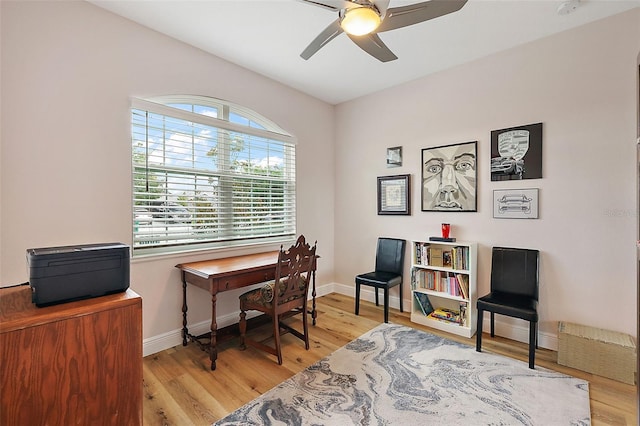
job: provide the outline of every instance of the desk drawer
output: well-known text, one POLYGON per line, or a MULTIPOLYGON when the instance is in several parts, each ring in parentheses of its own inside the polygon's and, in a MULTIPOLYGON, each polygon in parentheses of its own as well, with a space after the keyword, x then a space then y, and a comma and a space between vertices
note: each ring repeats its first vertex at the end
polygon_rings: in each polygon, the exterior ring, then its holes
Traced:
POLYGON ((252 271, 228 277, 216 279, 218 286, 218 291, 220 292, 243 287, 275 279, 275 268, 271 268, 267 270, 252 271))

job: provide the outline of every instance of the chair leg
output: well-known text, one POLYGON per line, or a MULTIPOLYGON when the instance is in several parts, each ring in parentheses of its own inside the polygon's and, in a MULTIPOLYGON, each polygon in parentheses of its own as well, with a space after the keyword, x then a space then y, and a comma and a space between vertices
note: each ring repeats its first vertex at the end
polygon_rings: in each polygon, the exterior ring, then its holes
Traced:
POLYGON ((529 349, 529 368, 534 369, 535 360, 536 338, 537 323, 532 321, 530 322, 529 349))
POLYGON ((373 287, 375 288, 375 300, 376 306, 379 306, 379 302, 378 289, 377 287, 373 287))
POLYGON ((490 312, 490 334, 492 338, 495 337, 495 316, 494 312, 490 312))
POLYGON ((245 350, 246 348, 245 340, 246 330, 246 313, 243 309, 243 311, 241 311, 240 316, 239 327, 241 340, 240 345, 241 350, 245 350))
POLYGON ((483 325, 483 311, 479 309, 478 310, 477 317, 477 321, 476 342, 476 350, 477 352, 481 352, 482 329, 483 325))
MULTIPOLYGON (((389 289, 390 288, 386 287, 383 289, 384 305, 384 322, 386 323, 390 322, 388 321, 389 313, 389 289)), ((376 287, 376 291, 377 293, 377 289, 376 287)))
POLYGON ((359 315, 359 309, 360 291, 360 284, 356 282, 356 286, 355 303, 355 315, 359 315))
POLYGON ((400 312, 403 312, 403 300, 402 281, 399 286, 399 295, 400 299, 399 303, 400 307, 400 312))
POLYGON ((310 346, 309 342, 308 321, 307 309, 305 305, 302 315, 303 317, 303 330, 304 334, 305 350, 309 350, 310 346))
POLYGON ((275 344, 275 347, 276 355, 278 359, 278 364, 282 366, 282 360, 281 347, 280 336, 279 315, 275 315, 273 319, 273 332, 275 344))

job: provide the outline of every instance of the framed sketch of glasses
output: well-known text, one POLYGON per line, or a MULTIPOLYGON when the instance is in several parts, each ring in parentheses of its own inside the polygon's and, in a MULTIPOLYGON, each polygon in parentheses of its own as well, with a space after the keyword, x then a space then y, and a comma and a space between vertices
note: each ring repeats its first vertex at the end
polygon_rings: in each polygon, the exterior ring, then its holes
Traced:
POLYGON ((411 215, 410 192, 410 174, 404 175, 385 176, 377 178, 377 197, 378 215, 411 215))

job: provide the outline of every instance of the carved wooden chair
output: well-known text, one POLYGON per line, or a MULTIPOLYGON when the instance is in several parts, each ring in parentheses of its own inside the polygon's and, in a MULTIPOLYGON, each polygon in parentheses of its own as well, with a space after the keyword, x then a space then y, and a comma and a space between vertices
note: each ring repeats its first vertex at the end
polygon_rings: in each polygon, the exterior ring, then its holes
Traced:
POLYGON ((302 234, 295 244, 286 251, 281 247, 276 268, 275 280, 268 282, 263 286, 240 295, 240 320, 239 325, 241 337, 241 349, 245 350, 247 344, 277 356, 279 365, 282 365, 281 342, 281 328, 284 333, 289 332, 305 342, 305 348, 309 350, 309 342, 307 314, 307 297, 312 268, 314 264, 317 241, 312 248, 305 242, 305 238, 302 234), (271 317, 275 346, 270 346, 246 337, 246 310, 257 310, 271 317), (297 314, 302 314, 303 328, 302 333, 280 320, 297 314))

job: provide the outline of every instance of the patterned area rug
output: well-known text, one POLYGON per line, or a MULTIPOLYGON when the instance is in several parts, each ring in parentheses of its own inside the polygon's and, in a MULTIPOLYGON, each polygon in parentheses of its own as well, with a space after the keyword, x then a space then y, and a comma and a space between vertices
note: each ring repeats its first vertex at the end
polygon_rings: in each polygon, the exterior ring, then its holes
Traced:
POLYGON ((474 348, 424 332, 400 325, 382 324, 217 422, 216 425, 477 425, 590 425, 590 415, 588 382, 539 367, 534 370, 528 369, 528 363, 484 352, 478 353, 474 348))

